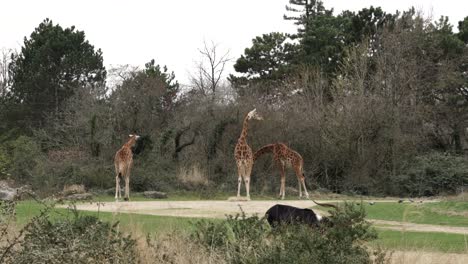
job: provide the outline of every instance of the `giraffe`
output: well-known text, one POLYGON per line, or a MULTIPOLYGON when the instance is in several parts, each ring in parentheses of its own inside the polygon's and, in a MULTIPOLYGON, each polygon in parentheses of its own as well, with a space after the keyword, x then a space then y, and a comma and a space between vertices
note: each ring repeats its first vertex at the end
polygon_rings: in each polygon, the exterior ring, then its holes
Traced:
POLYGON ((273 158, 276 164, 280 170, 281 182, 279 197, 284 200, 285 194, 285 166, 291 166, 295 172, 298 180, 299 188, 299 198, 302 198, 301 184, 304 189, 305 194, 306 198, 310 198, 306 188, 305 183, 305 177, 303 171, 303 166, 304 162, 302 156, 298 153, 287 146, 283 143, 277 143, 273 144, 269 144, 264 146, 255 152, 253 158, 254 161, 264 154, 269 152, 273 152, 273 158))
POLYGON ((250 119, 263 120, 263 119, 256 111, 256 109, 254 109, 245 116, 243 123, 243 128, 241 134, 235 147, 234 156, 235 156, 238 172, 238 189, 237 196, 239 199, 240 195, 241 181, 244 180, 246 188, 246 196, 249 201, 250 199, 250 195, 249 191, 250 183, 250 177, 252 169, 253 163, 253 157, 252 150, 247 143, 248 122, 250 119))
POLYGON ((117 151, 115 155, 114 162, 116 174, 116 187, 115 198, 117 202, 120 197, 121 199, 120 180, 121 176, 125 181, 125 191, 124 200, 129 201, 129 191, 130 193, 129 185, 130 171, 132 167, 133 163, 133 154, 131 149, 136 143, 140 136, 133 134, 129 134, 129 140, 117 151))

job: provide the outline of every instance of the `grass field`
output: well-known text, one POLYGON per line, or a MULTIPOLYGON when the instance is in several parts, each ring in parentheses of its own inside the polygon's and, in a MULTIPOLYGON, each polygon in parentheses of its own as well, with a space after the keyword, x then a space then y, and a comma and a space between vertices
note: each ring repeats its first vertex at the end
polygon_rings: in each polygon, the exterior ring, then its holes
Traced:
POLYGON ((405 203, 401 204, 397 203, 377 203, 373 205, 365 205, 366 213, 367 211, 368 218, 373 219, 397 221, 410 222, 412 223, 457 226, 468 227, 468 215, 462 215, 466 212, 468 212, 468 203, 458 202, 439 202, 420 204, 413 204, 405 203))
MULTIPOLYGON (((468 226, 468 218, 462 215, 444 215, 443 211, 454 211, 463 214, 467 205, 462 202, 442 202, 438 203, 430 203, 419 205, 391 203, 378 203, 372 206, 366 204, 365 208, 368 213, 368 218, 375 219, 389 220, 442 225, 468 226)), ((377 229, 380 238, 376 241, 372 242, 373 245, 380 245, 387 249, 406 250, 418 250, 448 252, 463 253, 468 253, 468 235, 428 232, 423 232, 395 231, 391 230, 377 229)), ((184 218, 135 214, 96 212, 80 212, 83 214, 97 216, 104 221, 119 222, 122 230, 128 232, 132 232, 136 231, 140 234, 152 233, 153 234, 178 230, 184 232, 190 232, 193 227, 193 223, 197 221, 197 218, 184 218)), ((38 214, 43 206, 34 201, 21 201, 17 207, 17 224, 21 226, 34 216, 38 214)), ((51 218, 66 217, 71 213, 70 210, 55 208, 51 218)), ((147 200, 142 197, 136 197, 132 200, 147 200)), ((100 201, 108 200, 108 197, 103 197, 100 201)), ((223 221, 217 220, 213 219, 213 221, 223 221)))
POLYGON ((400 231, 377 229, 379 237, 379 239, 371 243, 374 245, 379 245, 385 248, 395 250, 415 250, 432 251, 458 253, 468 253, 468 235, 443 233, 431 232, 422 232, 400 231))

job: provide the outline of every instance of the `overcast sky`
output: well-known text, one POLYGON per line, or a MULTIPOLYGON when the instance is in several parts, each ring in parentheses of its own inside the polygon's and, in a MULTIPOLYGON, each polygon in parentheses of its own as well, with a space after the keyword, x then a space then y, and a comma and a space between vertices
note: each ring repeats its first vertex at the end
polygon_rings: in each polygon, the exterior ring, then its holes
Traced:
MULTIPOLYGON (((232 58, 237 59, 245 48, 251 46, 251 39, 262 34, 276 31, 283 32, 295 32, 292 22, 282 20, 288 0, 134 0, 37 0, 1 0, 0 5, 2 11, 0 15, 0 48, 11 48, 19 50, 22 45, 24 36, 29 36, 43 19, 49 18, 63 27, 75 25, 78 30, 84 31, 90 43, 103 51, 104 61, 107 68, 123 64, 141 65, 154 58, 158 64, 167 65, 170 71, 174 71, 179 82, 187 84, 189 75, 194 66, 194 62, 200 59, 198 49, 203 46, 203 40, 218 43, 220 52, 229 51, 232 58)), ((457 0, 323 0, 327 8, 334 8, 335 14, 345 10, 356 11, 369 6, 381 6, 385 11, 393 13, 397 10, 407 10, 411 5, 438 19, 442 15, 448 16, 455 30, 459 21, 468 15, 468 1, 457 0)), ((233 73, 232 62, 227 70, 233 73)))

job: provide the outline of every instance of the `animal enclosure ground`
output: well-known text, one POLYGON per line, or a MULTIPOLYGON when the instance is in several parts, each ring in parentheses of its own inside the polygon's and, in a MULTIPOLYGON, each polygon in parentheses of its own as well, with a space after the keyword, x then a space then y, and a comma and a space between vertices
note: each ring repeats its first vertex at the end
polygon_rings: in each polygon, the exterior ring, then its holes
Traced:
MULTIPOLYGON (((303 208, 313 208, 323 215, 327 213, 321 208, 317 208, 315 204, 309 200, 287 200, 281 201, 277 200, 259 201, 221 201, 217 200, 181 201, 171 201, 163 200, 161 201, 143 201, 121 202, 85 203, 75 205, 77 209, 87 211, 95 211, 117 213, 124 213, 165 216, 200 218, 213 218, 222 219, 229 215, 241 214, 243 211, 247 216, 256 215, 263 216, 267 209, 278 203, 303 208)), ((367 201, 363 201, 365 208, 368 213, 368 217, 378 228, 405 231, 434 232, 440 232, 458 234, 468 234, 468 218, 460 215, 444 215, 440 212, 429 211, 428 206, 432 208, 437 206, 428 203, 419 205, 405 204, 400 204, 393 200, 379 200, 374 205, 370 206, 367 201)), ((335 200, 319 201, 322 202, 340 202, 335 200)))
MULTIPOLYGON (((81 210, 88 210, 81 213, 98 216, 105 221, 120 222, 123 230, 134 232, 138 230, 140 234, 165 232, 173 230, 192 230, 194 222, 201 218, 213 218, 213 221, 222 221, 227 214, 234 215, 241 212, 239 204, 247 215, 256 214, 261 215, 271 206, 277 203, 287 204, 299 207, 311 207, 315 210, 325 210, 321 213, 326 213, 327 208, 316 207, 312 201, 304 200, 287 200, 283 201, 273 200, 238 202, 201 200, 181 201, 149 201, 145 199, 138 199, 146 201, 119 202, 83 203, 77 204, 77 208, 81 210)), ((417 250, 468 253, 468 227, 464 226, 463 222, 458 226, 443 224, 418 224, 410 222, 415 218, 401 216, 408 216, 409 211, 431 208, 443 209, 447 207, 451 211, 463 211, 464 203, 449 204, 442 202, 429 203, 415 207, 411 204, 399 204, 394 200, 378 200, 375 205, 371 206, 366 203, 365 208, 371 221, 373 221, 379 232, 379 238, 377 242, 387 248, 403 250, 417 250), (395 216, 399 216, 390 220, 385 220, 395 216)), ((42 206, 33 201, 23 201, 18 204, 17 211, 17 223, 22 226, 31 218, 39 213, 42 206)), ((64 208, 56 208, 52 217, 63 217, 70 213, 64 208)), ((451 215, 446 215, 446 219, 440 223, 446 223, 451 221, 451 215)))

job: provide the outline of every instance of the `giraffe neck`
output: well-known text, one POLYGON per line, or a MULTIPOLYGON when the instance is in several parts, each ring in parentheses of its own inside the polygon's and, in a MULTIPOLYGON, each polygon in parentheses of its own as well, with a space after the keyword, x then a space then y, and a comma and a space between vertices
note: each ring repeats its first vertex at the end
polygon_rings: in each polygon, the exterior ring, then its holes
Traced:
POLYGON ((247 137, 248 127, 248 115, 246 115, 246 117, 244 119, 243 123, 243 127, 240 137, 239 136, 238 142, 243 143, 245 143, 246 145, 247 140, 246 142, 247 137))
POLYGON ((135 145, 136 140, 135 139, 133 136, 132 138, 131 138, 127 141, 128 142, 124 144, 124 147, 129 148, 130 148, 135 145))

